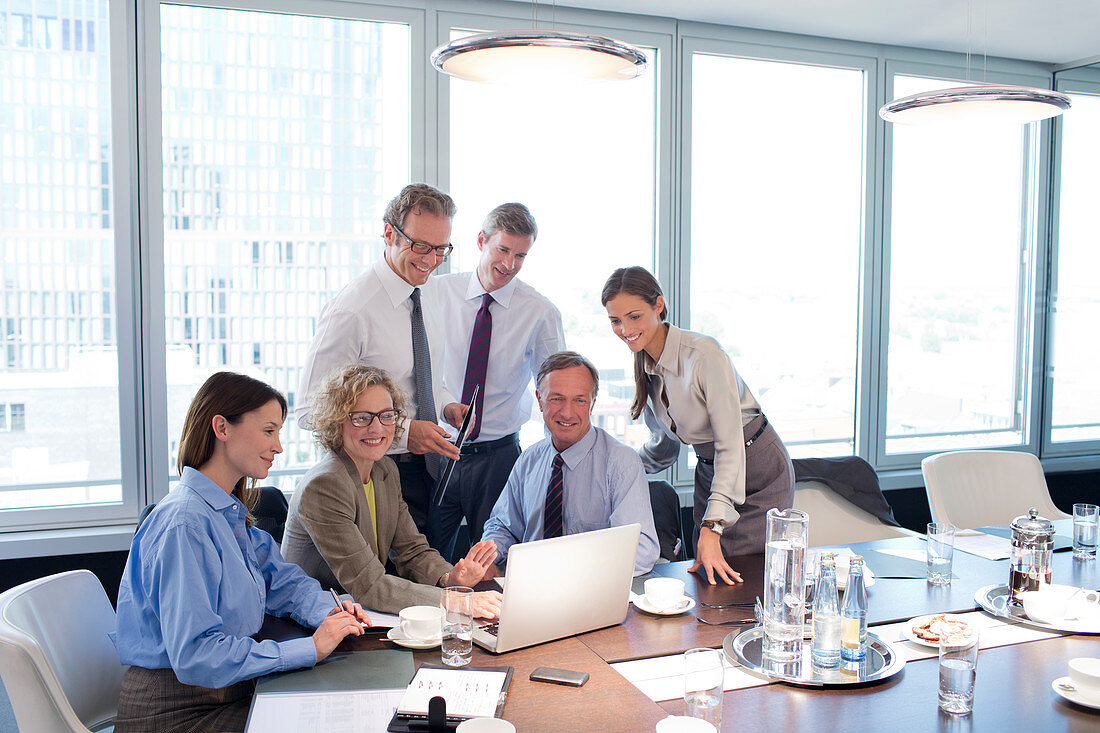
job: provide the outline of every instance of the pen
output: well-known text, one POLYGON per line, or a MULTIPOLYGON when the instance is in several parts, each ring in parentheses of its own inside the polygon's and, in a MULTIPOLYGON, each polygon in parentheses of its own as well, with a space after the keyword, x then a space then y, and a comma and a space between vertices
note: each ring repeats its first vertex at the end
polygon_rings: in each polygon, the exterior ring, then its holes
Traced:
MULTIPOLYGON (((334 589, 330 587, 330 592, 333 598, 336 605, 336 611, 340 612, 344 611, 343 607, 338 595, 334 589)), ((360 622, 361 627, 364 631, 373 628, 370 624, 360 622)))

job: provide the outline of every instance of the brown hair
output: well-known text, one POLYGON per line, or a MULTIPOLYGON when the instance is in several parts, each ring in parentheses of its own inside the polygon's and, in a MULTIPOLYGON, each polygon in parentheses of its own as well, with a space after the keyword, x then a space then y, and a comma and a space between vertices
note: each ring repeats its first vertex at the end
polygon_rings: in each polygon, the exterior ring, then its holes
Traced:
POLYGON ((547 357, 541 364, 536 377, 536 387, 541 392, 544 379, 552 372, 578 366, 583 366, 589 371, 593 384, 593 399, 598 394, 599 374, 595 366, 585 357, 574 351, 559 351, 547 357))
MULTIPOLYGON (((638 265, 615 270, 606 281, 601 294, 601 304, 606 306, 609 300, 622 293, 640 297, 651 306, 655 306, 659 297, 663 298, 663 292, 659 283, 649 271, 638 265)), ((634 375, 636 390, 631 409, 631 418, 637 420, 644 409, 648 395, 648 379, 645 369, 646 354, 642 350, 634 354, 634 375)), ((658 314, 663 324, 668 322, 667 301, 658 314)))
POLYGON ((384 213, 383 221, 399 228, 403 229, 405 225, 405 218, 410 213, 427 213, 440 218, 453 218, 458 210, 451 196, 427 184, 421 183, 413 183, 405 186, 398 195, 389 202, 384 213))
MULTIPOLYGON (((212 423, 214 416, 221 415, 231 424, 237 424, 245 414, 262 407, 273 400, 279 403, 284 420, 287 412, 287 402, 282 394, 264 382, 242 374, 230 372, 217 372, 209 377, 198 390, 190 405, 184 421, 178 450, 177 470, 182 474, 184 467, 198 469, 213 456, 216 439, 213 432, 212 423)), ((234 487, 232 494, 242 502, 248 511, 246 522, 248 527, 253 527, 254 519, 251 513, 258 497, 254 479, 242 477, 234 487)))
POLYGON ((377 385, 384 387, 390 395, 394 406, 399 412, 394 434, 394 440, 399 439, 404 430, 404 420, 407 410, 407 397, 385 370, 372 366, 355 364, 348 366, 331 376, 315 398, 307 425, 314 433, 314 438, 320 446, 333 453, 339 453, 343 447, 342 427, 354 405, 369 387, 377 385))
POLYGON ((482 225, 481 230, 487 239, 501 231, 511 235, 530 236, 533 242, 537 238, 538 230, 536 221, 528 208, 524 204, 512 202, 499 205, 489 212, 482 225))

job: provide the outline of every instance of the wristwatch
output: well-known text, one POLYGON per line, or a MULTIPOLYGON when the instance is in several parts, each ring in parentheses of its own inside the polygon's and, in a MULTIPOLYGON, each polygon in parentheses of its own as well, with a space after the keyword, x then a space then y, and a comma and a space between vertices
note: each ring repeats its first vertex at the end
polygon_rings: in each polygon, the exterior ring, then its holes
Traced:
POLYGON ((724 521, 720 520, 703 520, 700 526, 703 528, 709 529, 718 535, 722 535, 725 527, 724 521))

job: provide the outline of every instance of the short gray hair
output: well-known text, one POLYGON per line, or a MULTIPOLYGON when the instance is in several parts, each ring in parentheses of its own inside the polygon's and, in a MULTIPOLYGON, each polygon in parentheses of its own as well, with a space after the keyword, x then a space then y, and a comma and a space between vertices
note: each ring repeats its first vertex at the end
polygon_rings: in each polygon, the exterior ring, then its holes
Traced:
POLYGON ((453 218, 457 212, 457 208, 452 198, 447 194, 427 184, 421 183, 413 183, 405 186, 398 195, 389 202, 384 213, 383 222, 402 229, 405 225, 405 218, 410 213, 427 213, 440 218, 453 218))
POLYGON ((560 351, 546 358, 540 366, 536 379, 536 387, 541 392, 545 378, 552 372, 574 367, 583 366, 588 370, 592 378, 593 386, 593 398, 598 394, 599 378, 599 373, 595 366, 585 357, 574 351, 560 351))
POLYGON ((511 202, 499 205, 489 212, 482 225, 481 230, 488 239, 501 230, 512 235, 525 236, 530 236, 533 242, 537 237, 538 229, 535 219, 527 207, 520 203, 511 202))

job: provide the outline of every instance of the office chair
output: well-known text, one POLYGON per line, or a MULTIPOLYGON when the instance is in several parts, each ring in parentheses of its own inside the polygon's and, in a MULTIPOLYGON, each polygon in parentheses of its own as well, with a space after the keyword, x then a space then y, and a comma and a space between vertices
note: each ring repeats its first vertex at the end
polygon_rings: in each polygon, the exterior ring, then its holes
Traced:
POLYGON ((687 559, 682 524, 679 498, 671 484, 662 480, 649 481, 651 505, 661 558, 670 562, 687 559))
MULTIPOLYGON (((277 487, 269 486, 258 487, 259 497, 252 513, 255 519, 255 526, 265 530, 271 535, 277 544, 281 544, 288 512, 288 503, 284 494, 277 487)), ((139 528, 151 512, 156 507, 156 501, 145 506, 139 515, 135 529, 139 528)))
POLYGON ((99 580, 89 570, 74 570, 31 581, 0 594, 0 671, 21 733, 87 732, 110 729, 116 714, 124 668, 107 633, 115 630, 115 613, 99 580))
POLYGON ((1025 452, 993 450, 967 450, 942 453, 926 457, 921 465, 931 516, 935 522, 949 522, 959 528, 1006 525, 1032 507, 1037 509, 1040 516, 1052 520, 1069 518, 1067 514, 1060 511, 1051 499, 1041 464, 1035 455, 1025 452))
POLYGON ((824 483, 816 480, 796 481, 793 507, 809 514, 809 546, 816 547, 854 543, 910 535, 907 531, 887 524, 871 514, 839 496, 824 483))

